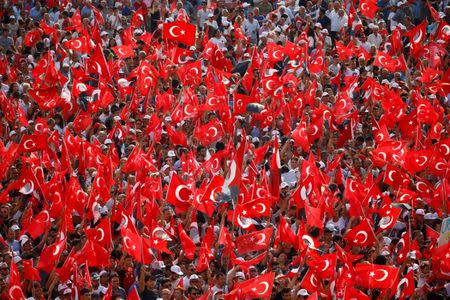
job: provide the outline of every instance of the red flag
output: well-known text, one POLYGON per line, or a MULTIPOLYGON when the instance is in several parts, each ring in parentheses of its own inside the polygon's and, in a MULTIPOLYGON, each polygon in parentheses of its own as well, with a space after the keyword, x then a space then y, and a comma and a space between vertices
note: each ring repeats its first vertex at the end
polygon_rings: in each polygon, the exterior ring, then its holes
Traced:
POLYGON ((307 205, 305 205, 305 210, 307 222, 308 225, 317 227, 321 229, 322 229, 324 224, 323 225, 322 211, 319 207, 315 207, 307 205))
POLYGON ((90 41, 85 37, 80 37, 82 38, 77 38, 69 40, 63 43, 63 46, 66 48, 83 53, 88 54, 90 51, 90 44, 89 46, 90 41))
POLYGON ((238 149, 235 152, 230 165, 225 181, 225 185, 229 187, 235 186, 238 187, 240 186, 243 163, 243 160, 246 149, 246 138, 245 131, 242 131, 241 142, 238 149))
POLYGON ((38 269, 36 269, 33 265, 33 260, 31 259, 27 260, 22 260, 23 270, 24 278, 28 280, 35 281, 41 281, 41 278, 38 269))
POLYGON ((275 275, 275 273, 271 272, 251 279, 237 284, 237 289, 242 296, 246 296, 252 298, 265 298, 269 297, 272 293, 273 284, 275 275))
POLYGON ((112 49, 119 58, 122 59, 133 57, 135 57, 135 53, 132 46, 126 45, 121 45, 123 46, 118 46, 112 47, 112 49))
POLYGON ((269 227, 260 231, 256 231, 249 234, 244 235, 236 237, 236 248, 241 255, 245 254, 249 252, 256 251, 263 249, 267 249, 270 244, 271 238, 273 232, 273 228, 269 227))
POLYGON ((348 241, 348 243, 352 245, 365 246, 369 246, 373 244, 375 242, 376 238, 371 227, 369 222, 367 219, 363 219, 360 224, 359 224, 345 234, 344 238, 348 241))
POLYGON ((16 265, 12 259, 11 261, 9 280, 8 291, 7 295, 8 299, 13 300, 19 299, 20 300, 24 300, 26 299, 21 287, 22 287, 23 283, 20 277, 20 274, 18 269, 16 265))
POLYGON ((176 210, 181 211, 187 211, 192 204, 192 201, 194 197, 194 194, 190 188, 180 179, 175 172, 172 176, 167 193, 166 201, 171 204, 175 206, 176 210))
POLYGON ((395 249, 397 254, 397 261, 400 265, 406 259, 411 247, 410 242, 410 233, 411 232, 407 231, 402 234, 402 235, 401 239, 397 242, 395 249))
POLYGON ((189 259, 193 261, 195 253, 196 249, 196 245, 195 244, 190 238, 185 231, 182 225, 180 223, 178 226, 178 231, 181 244, 184 252, 184 256, 189 259))
POLYGON ((402 209, 394 207, 393 207, 389 205, 387 206, 386 206, 382 209, 379 212, 381 219, 379 222, 379 231, 387 230, 393 228, 395 225, 400 214, 402 210, 402 209))
POLYGON ((396 289, 394 287, 391 293, 391 298, 395 293, 395 298, 398 299, 405 299, 413 295, 415 288, 414 271, 410 270, 403 278, 399 279, 396 285, 396 289))
POLYGON ((359 9, 362 15, 366 16, 367 18, 372 19, 374 18, 376 14, 378 9, 377 2, 376 0, 361 0, 359 4, 359 9))
POLYGON ((128 295, 127 300, 139 300, 142 298, 139 295, 138 291, 136 286, 134 286, 131 291, 128 295))
POLYGON ((124 250, 129 254, 136 260, 142 262, 143 255, 142 251, 143 247, 143 242, 141 236, 133 231, 133 230, 125 228, 121 228, 121 232, 123 240, 122 241, 124 250))
POLYGON ((182 21, 176 21, 172 22, 163 24, 163 38, 179 42, 185 44, 189 46, 194 46, 196 39, 196 26, 182 21))
POLYGON ((47 210, 43 210, 32 219, 32 221, 29 226, 27 226, 24 230, 29 233, 32 238, 35 239, 37 238, 44 233, 51 224, 49 212, 47 210))
POLYGON ((362 263, 355 266, 356 280, 357 284, 365 288, 374 289, 372 288, 386 289, 391 288, 396 280, 399 269, 389 266, 364 263, 363 265, 362 263))
POLYGON ((37 44, 36 43, 40 41, 41 39, 41 33, 39 29, 33 29, 35 30, 29 31, 26 34, 23 42, 24 46, 33 47, 37 44))
POLYGON ((46 273, 50 273, 55 267, 58 264, 60 256, 64 250, 66 242, 65 239, 45 247, 44 248, 41 253, 37 268, 46 272, 46 273))
POLYGON ((19 153, 24 152, 32 152, 42 150, 40 151, 47 149, 47 135, 34 133, 34 134, 29 135, 25 135, 23 136, 21 141, 17 150, 19 153))
POLYGON ((304 288, 310 293, 312 293, 318 290, 321 285, 321 281, 312 269, 309 269, 303 278, 303 279, 301 282, 300 286, 304 288))

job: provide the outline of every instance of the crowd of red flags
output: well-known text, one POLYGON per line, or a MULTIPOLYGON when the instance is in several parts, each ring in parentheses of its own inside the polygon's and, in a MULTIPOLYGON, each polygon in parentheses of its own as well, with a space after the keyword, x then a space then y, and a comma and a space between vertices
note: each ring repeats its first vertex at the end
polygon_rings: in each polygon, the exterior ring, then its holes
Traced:
MULTIPOLYGON (((63 136, 49 129, 44 119, 35 123, 32 134, 24 135, 19 143, 6 147, 0 143, 0 178, 4 177, 10 165, 17 159, 23 160, 23 167, 20 178, 5 187, 0 195, 0 202, 7 203, 11 189, 28 196, 32 204, 42 203, 42 210, 35 215, 31 210, 24 217, 23 232, 37 239, 51 226, 51 218, 62 218, 56 243, 45 246, 35 267, 31 261, 24 262, 24 279, 39 280, 39 271, 49 273, 55 270, 61 278, 77 277, 80 286, 83 276, 77 266, 87 262, 92 268, 109 266, 109 254, 112 248, 112 223, 120 224, 123 249, 138 262, 149 264, 158 253, 171 253, 167 243, 179 241, 187 259, 197 259, 197 272, 203 272, 214 258, 212 250, 215 239, 212 223, 199 245, 193 242, 182 224, 172 224, 170 229, 162 228, 157 222, 160 206, 167 202, 179 213, 199 211, 209 216, 217 213, 219 206, 217 194, 225 187, 239 190, 234 207, 228 207, 228 221, 244 233, 239 235, 222 226, 219 239, 234 262, 246 268, 263 260, 269 247, 282 243, 289 244, 308 261, 309 268, 301 284, 309 293, 327 297, 324 280, 334 280, 336 292, 346 298, 368 299, 357 287, 395 292, 398 286, 407 284, 400 292, 400 298, 411 296, 413 291, 412 270, 402 277, 397 267, 357 263, 347 249, 339 249, 334 253, 320 256, 315 252, 321 242, 308 235, 307 228, 317 227, 323 231, 325 215, 330 216, 337 200, 331 192, 322 188, 331 180, 316 164, 319 158, 310 151, 311 144, 322 137, 326 120, 331 132, 338 134, 338 144, 343 145, 351 138, 359 115, 350 98, 355 78, 343 78, 346 84, 339 87, 336 103, 331 108, 315 101, 317 82, 312 82, 302 93, 296 90, 298 80, 288 72, 272 72, 273 65, 287 57, 305 64, 312 75, 328 70, 320 43, 312 54, 295 42, 284 45, 269 44, 265 50, 252 49, 250 66, 241 81, 249 95, 234 93, 234 108, 229 107, 227 91, 231 84, 230 63, 219 48, 209 42, 204 44, 202 56, 212 61, 205 69, 200 60, 192 61, 191 55, 175 44, 195 45, 196 27, 181 20, 163 24, 162 37, 167 43, 162 47, 147 32, 141 36, 147 48, 162 51, 166 58, 161 60, 154 51, 122 81, 118 74, 125 58, 134 57, 135 39, 124 30, 124 45, 112 48, 118 59, 106 60, 99 40, 98 25, 91 28, 91 34, 83 27, 78 11, 72 18, 72 28, 81 36, 56 47, 89 55, 81 66, 73 69, 72 90, 67 87, 68 80, 55 66, 55 57, 49 51, 32 70, 35 80, 29 95, 41 110, 50 114, 58 107, 65 120, 73 119, 73 131, 66 130, 63 136), (150 94, 156 94, 158 110, 171 116, 171 121, 162 120, 157 113, 152 114, 147 128, 157 143, 161 138, 163 124, 171 143, 188 147, 186 133, 175 128, 176 123, 190 119, 195 126, 194 137, 206 147, 224 137, 234 135, 234 117, 244 114, 248 103, 261 102, 261 98, 270 95, 274 101, 253 119, 264 127, 272 125, 277 115, 283 114, 295 145, 307 153, 309 158, 303 161, 300 179, 292 194, 298 209, 304 208, 307 213, 296 233, 282 216, 274 228, 255 230, 254 221, 269 217, 280 196, 280 146, 277 139, 256 149, 249 147, 244 132, 236 146, 231 140, 225 148, 203 163, 197 162, 192 152, 181 157, 183 172, 191 175, 187 180, 173 173, 164 198, 160 178, 148 176, 162 167, 154 163, 152 146, 147 150, 137 146, 129 156, 121 171, 136 174, 136 184, 126 191, 126 201, 115 206, 109 218, 99 218, 92 207, 108 200, 114 182, 113 173, 119 166, 118 150, 111 145, 104 155, 98 143, 88 141, 79 135, 92 124, 92 114, 112 103, 116 97, 132 96, 120 115, 126 126, 117 124, 108 134, 120 142, 130 129, 127 120, 130 113, 144 114, 150 94), (60 268, 56 267, 62 252, 66 249, 66 236, 73 231, 72 212, 100 222, 93 228, 85 228, 87 241, 79 252, 72 249, 60 268), (157 81, 175 73, 181 81, 183 102, 170 91, 157 91, 157 81), (272 150, 270 158, 270 176, 257 176, 254 166, 244 163, 244 155, 252 153, 256 164, 263 160, 270 146, 272 150), (73 174, 76 159, 78 175, 84 175, 86 168, 95 168, 97 172, 90 193, 83 190, 73 174), (82 93, 98 94, 98 101, 89 103, 85 112, 77 100, 82 93), (208 101, 200 102, 193 90, 202 82, 209 88, 208 101), (198 172, 209 172, 212 178, 197 187, 193 179, 198 172), (199 117, 206 111, 215 111, 219 115, 204 125, 199 117), (258 253, 251 261, 238 261, 235 255, 258 253), (50 180, 44 178, 43 166, 54 170, 50 180), (311 108, 311 119, 304 118, 306 104, 311 108), (90 85, 93 73, 98 75, 97 86, 90 85), (222 176, 219 171, 227 161, 227 173, 222 176), (144 225, 141 231, 136 228, 134 218, 144 225), (253 70, 259 70, 261 81, 255 80, 253 70), (293 129, 288 121, 301 120, 293 129), (284 101, 285 94, 291 94, 292 102, 284 101), (345 266, 337 272, 336 262, 345 266), (262 60, 265 51, 270 59, 262 60)), ((426 96, 435 94, 446 96, 450 91, 450 70, 442 70, 443 54, 436 40, 448 42, 449 36, 443 33, 446 23, 431 11, 439 23, 434 37, 426 33, 426 21, 403 35, 409 42, 411 55, 429 57, 430 65, 419 80, 428 84, 426 91, 412 90, 410 105, 388 86, 369 78, 356 87, 363 93, 366 105, 380 104, 385 114, 378 120, 373 119, 373 134, 377 142, 367 158, 382 171, 382 176, 361 178, 356 174, 340 184, 345 185, 344 199, 350 204, 349 214, 360 221, 343 236, 349 246, 371 247, 376 242, 378 233, 390 230, 401 212, 391 199, 381 194, 376 185, 381 181, 393 187, 398 194, 394 201, 414 206, 414 199, 419 196, 442 217, 450 203, 448 180, 450 139, 444 135, 447 118, 439 103, 427 101, 426 96), (425 171, 440 179, 435 185, 420 176, 425 171), (371 199, 382 198, 380 207, 368 206, 371 199), (375 214, 381 217, 377 223, 370 217, 375 214), (393 132, 398 124, 399 133, 392 136, 393 132)), ((337 52, 342 59, 359 56, 390 72, 406 71, 407 65, 403 55, 378 51, 373 58, 359 46, 336 44, 337 52)), ((226 295, 229 299, 270 297, 275 273, 269 272, 241 283, 226 295)), ((449 279, 449 265, 444 263, 450 252, 449 244, 438 247, 435 239, 430 254, 434 276, 449 279)), ((29 126, 20 108, 12 106, 5 94, 0 92, 0 107, 9 121, 13 122, 18 114, 22 126, 29 126)), ((23 299, 20 274, 12 261, 8 288, 11 299, 23 299)), ((404 232, 397 261, 401 264, 409 252, 419 250, 408 232, 404 232)), ((376 1, 360 1, 359 11, 371 19, 377 10, 376 1)), ((32 46, 41 38, 39 29, 27 33, 24 44, 32 46)), ((328 171, 338 168, 344 154, 340 153, 325 167, 328 171)), ((43 23, 44 34, 55 36, 54 28, 43 23)), ((139 26, 140 20, 137 12, 129 30, 139 26)), ((402 46, 392 34, 392 45, 401 50, 402 46)), ((285 71, 297 70, 298 66, 289 65, 285 71)), ((101 23, 101 14, 96 14, 97 23, 101 23)))

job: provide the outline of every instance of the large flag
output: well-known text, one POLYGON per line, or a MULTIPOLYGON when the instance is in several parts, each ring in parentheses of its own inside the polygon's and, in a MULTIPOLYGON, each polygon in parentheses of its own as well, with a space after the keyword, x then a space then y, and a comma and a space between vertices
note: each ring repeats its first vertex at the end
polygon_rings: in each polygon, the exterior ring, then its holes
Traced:
POLYGON ((173 22, 163 24, 163 38, 166 39, 176 41, 192 47, 195 43, 196 37, 196 26, 182 21, 175 21, 173 22))

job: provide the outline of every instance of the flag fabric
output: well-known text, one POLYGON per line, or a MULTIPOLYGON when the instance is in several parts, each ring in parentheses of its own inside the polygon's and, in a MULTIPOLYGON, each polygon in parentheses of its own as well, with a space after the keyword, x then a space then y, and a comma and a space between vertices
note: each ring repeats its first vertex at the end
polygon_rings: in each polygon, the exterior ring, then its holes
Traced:
POLYGON ((196 26, 182 21, 176 21, 172 22, 163 24, 163 37, 166 39, 182 43, 188 46, 191 46, 195 44, 196 36, 196 26))
POLYGON ((371 289, 377 288, 382 289, 387 289, 391 288, 394 284, 397 277, 399 271, 396 267, 380 265, 372 264, 367 263, 367 264, 355 264, 356 282, 357 284, 363 287, 371 289))

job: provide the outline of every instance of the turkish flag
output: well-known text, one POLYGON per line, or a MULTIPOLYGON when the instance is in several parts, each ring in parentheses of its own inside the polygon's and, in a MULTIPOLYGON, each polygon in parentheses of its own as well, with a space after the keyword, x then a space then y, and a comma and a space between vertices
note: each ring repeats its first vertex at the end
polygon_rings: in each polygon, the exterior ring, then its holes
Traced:
POLYGON ((108 218, 101 218, 101 219, 97 226, 96 227, 91 229, 93 233, 93 240, 108 249, 112 246, 112 239, 111 226, 110 219, 108 218))
POLYGON ((114 51, 118 58, 123 59, 128 58, 135 57, 135 53, 132 46, 126 45, 120 45, 122 46, 118 46, 112 47, 113 52, 114 51))
POLYGON ((281 46, 275 43, 268 43, 267 46, 268 57, 269 61, 273 62, 277 62, 283 60, 284 56, 284 47, 281 46))
POLYGON ((269 227, 260 231, 256 231, 249 234, 244 235, 236 237, 236 248, 238 252, 242 255, 250 252, 257 251, 262 249, 266 249, 270 245, 271 237, 273 232, 273 228, 269 227))
POLYGON ((401 208, 391 207, 393 206, 389 205, 381 209, 379 212, 381 219, 379 222, 379 232, 390 229, 394 227, 400 214, 402 210, 401 208))
POLYGON ((66 243, 65 239, 62 240, 48 246, 44 247, 44 248, 41 253, 39 261, 37 267, 38 269, 47 272, 45 273, 50 273, 55 267, 58 264, 60 256, 64 250, 65 248, 66 243))
POLYGON ((359 4, 359 9, 362 15, 366 16, 367 18, 372 19, 374 18, 376 14, 378 9, 377 2, 376 0, 361 0, 359 4))
POLYGON ((302 282, 301 280, 300 286, 304 288, 310 293, 312 293, 316 291, 320 288, 321 284, 321 282, 319 278, 314 271, 310 268, 307 272, 303 278, 302 282))
POLYGON ((272 196, 278 199, 280 195, 280 175, 281 163, 278 138, 275 138, 273 145, 272 154, 270 162, 270 166, 271 186, 270 184, 271 189, 270 189, 272 196))
POLYGON ((236 207, 236 211, 240 213, 241 215, 245 217, 250 218, 269 217, 270 215, 271 203, 271 199, 270 195, 268 195, 258 198, 257 198, 239 205, 236 207))
POLYGON ((41 39, 41 33, 39 29, 33 29, 35 30, 29 31, 26 34, 23 42, 24 46, 33 47, 37 44, 36 43, 40 41, 41 39))
POLYGON ((372 289, 376 288, 381 289, 387 289, 392 287, 397 277, 399 269, 395 267, 382 265, 370 264, 362 263, 355 266, 356 279, 356 283, 360 286, 366 288, 372 289))
POLYGON ((413 175, 416 173, 420 172, 426 168, 427 168, 431 160, 431 159, 433 152, 432 150, 428 150, 424 149, 422 150, 409 150, 405 156, 405 161, 403 167, 406 170, 411 174, 413 175))
POLYGON ((246 150, 246 138, 245 131, 242 131, 241 140, 240 144, 238 148, 235 152, 231 161, 225 181, 225 186, 230 187, 234 186, 238 187, 240 186, 243 162, 244 157, 246 150))
POLYGON ((23 136, 17 150, 19 153, 26 152, 32 152, 41 150, 46 150, 48 146, 47 141, 47 135, 45 134, 41 134, 33 133, 35 134, 28 135, 28 134, 23 136))
POLYGON ((397 254, 397 262, 401 265, 406 258, 411 249, 410 240, 410 233, 411 232, 407 231, 403 233, 401 238, 397 243, 395 247, 395 250, 397 254))
POLYGON ((404 34, 404 36, 408 37, 410 42, 411 43, 413 47, 415 47, 419 45, 426 39, 427 31, 427 27, 428 23, 426 19, 422 22, 422 23, 415 27, 411 30, 404 34))
POLYGON ((188 86, 195 86, 197 85, 201 82, 202 78, 202 67, 201 62, 202 61, 198 60, 190 63, 187 63, 177 69, 177 74, 183 85, 188 86))
POLYGON ((400 299, 402 300, 413 295, 415 288, 414 270, 411 270, 403 277, 398 278, 397 283, 393 286, 397 287, 392 289, 390 297, 396 296, 395 297, 395 299, 400 299))
POLYGON ((315 207, 307 205, 305 205, 305 210, 307 222, 308 225, 317 227, 322 230, 324 224, 323 223, 322 211, 319 207, 315 207))
POLYGON ((90 50, 90 44, 89 46, 90 41, 85 37, 83 37, 79 38, 71 39, 63 43, 63 45, 65 48, 80 52, 80 53, 89 54, 90 50))
POLYGON ((219 120, 215 118, 206 124, 197 126, 194 132, 194 136, 205 146, 209 146, 209 145, 218 141, 223 137, 224 131, 222 125, 219 120))
POLYGON ((36 269, 33 265, 33 260, 31 259, 27 260, 22 260, 23 269, 24 279, 30 280, 33 281, 41 281, 41 278, 38 269, 36 269))
POLYGON ((195 244, 190 238, 185 231, 182 225, 180 223, 178 226, 178 231, 181 244, 184 252, 184 256, 190 260, 193 260, 195 255, 196 250, 196 246, 195 244))
POLYGON ((123 249, 135 259, 140 262, 142 262, 143 253, 142 252, 143 246, 143 242, 141 236, 130 229, 124 228, 121 229, 121 230, 123 249))
POLYGON ((308 266, 313 269, 314 269, 316 274, 321 278, 326 279, 334 276, 335 272, 337 259, 337 255, 336 252, 334 253, 326 254, 319 256, 314 257, 312 261, 307 261, 308 266))
POLYGON ((224 179, 221 175, 217 175, 212 178, 200 199, 199 203, 196 203, 198 210, 207 214, 211 218, 214 213, 217 201, 216 200, 217 193, 221 192, 224 183, 224 179))
POLYGON ((298 244, 298 239, 297 237, 292 230, 290 226, 287 222, 284 217, 280 217, 280 219, 278 231, 278 235, 277 239, 285 243, 288 243, 294 245, 294 246, 298 244))
POLYGON ((196 39, 196 26, 182 21, 176 21, 172 22, 163 24, 163 38, 166 39, 171 40, 182 43, 189 46, 194 46, 196 39))
POLYGON ((26 299, 21 287, 22 287, 23 283, 20 277, 20 274, 18 269, 16 265, 12 259, 10 268, 9 279, 8 291, 7 295, 8 299, 13 300, 19 299, 20 300, 24 300, 26 299))
POLYGON ((345 234, 344 239, 346 239, 350 245, 366 246, 370 246, 371 245, 375 242, 376 238, 371 227, 369 222, 368 219, 363 219, 360 223, 345 234))
POLYGON ((35 239, 37 238, 44 233, 51 224, 49 212, 47 210, 43 210, 32 219, 32 221, 29 226, 27 226, 24 230, 29 233, 32 238, 35 239))
POLYGON ((276 273, 270 272, 268 273, 237 284, 236 288, 242 296, 246 296, 250 298, 266 298, 271 296, 275 274, 276 273))
POLYGON ((249 269, 249 267, 260 263, 261 261, 267 257, 267 253, 266 252, 262 252, 262 253, 256 256, 249 260, 238 259, 236 258, 232 258, 232 262, 237 265, 239 265, 241 269, 245 272, 249 269))
POLYGON ((299 122, 297 127, 293 131, 291 136, 294 141, 295 145, 302 148, 304 152, 308 152, 310 148, 310 141, 309 143, 306 127, 306 122, 302 121, 303 122, 299 122))
POLYGON ((170 204, 174 205, 177 211, 187 211, 191 207, 194 194, 191 189, 191 188, 184 184, 182 180, 178 176, 175 172, 172 176, 167 193, 166 200, 170 204))

